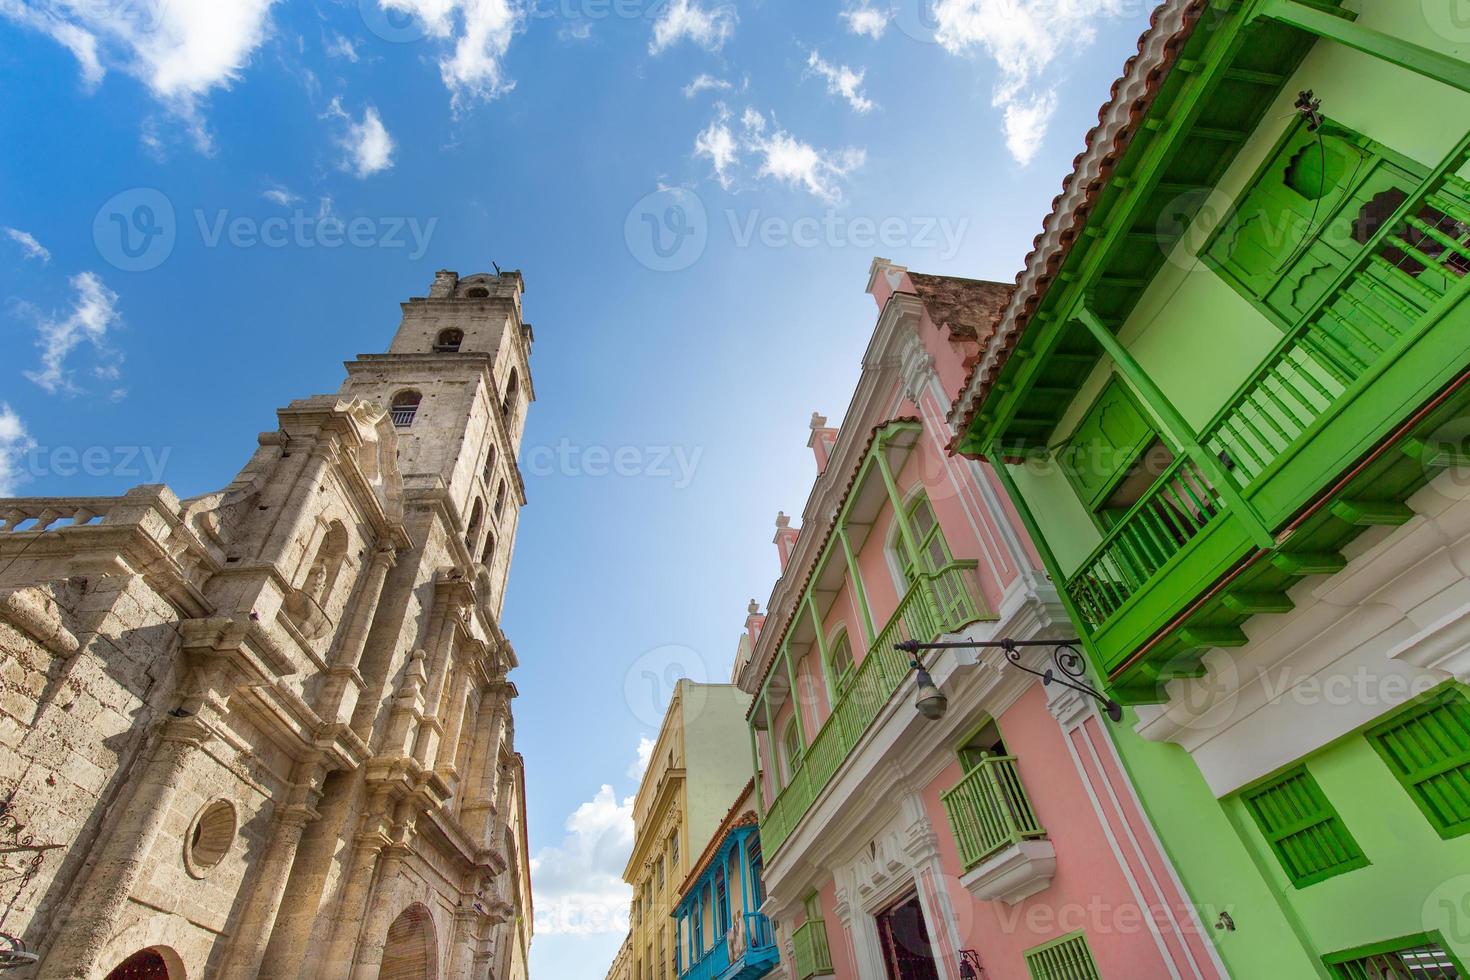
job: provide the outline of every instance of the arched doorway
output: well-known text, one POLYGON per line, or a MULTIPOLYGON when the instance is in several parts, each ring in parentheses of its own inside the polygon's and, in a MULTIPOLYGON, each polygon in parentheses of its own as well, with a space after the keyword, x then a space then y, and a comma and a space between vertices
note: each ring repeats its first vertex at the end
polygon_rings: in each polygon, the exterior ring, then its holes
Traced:
POLYGON ((392 923, 387 933, 379 974, 379 980, 433 980, 436 976, 437 946, 433 923, 427 908, 421 904, 414 904, 405 909, 392 923))
POLYGON ((176 976, 170 972, 167 960, 157 949, 145 949, 134 953, 108 973, 105 980, 182 980, 181 975, 176 976))

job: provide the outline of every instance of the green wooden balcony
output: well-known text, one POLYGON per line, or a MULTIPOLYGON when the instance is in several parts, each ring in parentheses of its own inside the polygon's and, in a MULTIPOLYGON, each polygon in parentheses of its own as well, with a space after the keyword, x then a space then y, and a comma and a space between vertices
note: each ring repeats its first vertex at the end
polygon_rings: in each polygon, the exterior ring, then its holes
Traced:
POLYGON ((955 561, 934 573, 921 575, 902 600, 855 670, 826 721, 810 742, 792 778, 767 808, 761 827, 762 843, 768 855, 775 855, 871 725, 911 672, 909 657, 893 648, 896 643, 909 639, 930 642, 947 633, 953 633, 982 618, 974 561, 955 561))
POLYGON ((797 980, 805 980, 813 976, 834 974, 825 924, 822 919, 810 919, 793 931, 792 937, 794 952, 794 963, 797 980))
POLYGON ((967 871, 1002 849, 1025 840, 1042 838, 1046 834, 1037 820, 1016 769, 1016 758, 1012 756, 998 756, 986 759, 971 769, 957 785, 940 795, 964 866, 967 871))
POLYGON ((1120 700, 1159 701, 1164 680, 1200 674, 1203 651, 1246 642, 1239 626, 1252 615, 1290 610, 1285 591, 1303 576, 1335 572, 1342 567, 1341 546, 1370 525, 1403 523, 1412 516, 1402 502, 1443 468, 1468 462, 1464 434, 1447 425, 1470 404, 1465 376, 1470 360, 1470 184, 1452 175, 1467 157, 1463 151, 1451 156, 1381 224, 1355 259, 1346 263, 1254 372, 1196 437, 1203 450, 1221 460, 1248 515, 1233 508, 1187 456, 1175 462, 1066 580, 1064 590, 1120 700), (1257 522, 1268 530, 1275 544, 1264 549, 1249 527, 1257 522))

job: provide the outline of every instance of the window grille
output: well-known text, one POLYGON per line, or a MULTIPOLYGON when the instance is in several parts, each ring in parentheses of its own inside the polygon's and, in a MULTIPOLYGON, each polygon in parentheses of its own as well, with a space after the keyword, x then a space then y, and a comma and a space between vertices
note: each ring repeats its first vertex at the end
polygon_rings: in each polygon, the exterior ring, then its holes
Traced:
POLYGON ((1437 934, 1423 934, 1323 957, 1334 980, 1462 980, 1466 975, 1462 966, 1442 944, 1437 934))

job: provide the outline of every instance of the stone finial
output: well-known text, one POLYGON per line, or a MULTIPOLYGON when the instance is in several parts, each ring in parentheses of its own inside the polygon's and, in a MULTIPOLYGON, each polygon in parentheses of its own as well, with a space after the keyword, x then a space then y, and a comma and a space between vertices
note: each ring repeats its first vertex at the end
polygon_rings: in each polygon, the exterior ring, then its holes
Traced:
POLYGON ((875 257, 870 267, 870 276, 866 292, 872 295, 880 310, 894 292, 905 291, 905 282, 908 272, 906 267, 896 264, 885 258, 875 257))
POLYGON ((773 541, 777 546, 781 569, 784 571, 793 551, 799 534, 798 530, 790 527, 790 518, 782 512, 778 512, 776 523, 777 530, 773 541))
POLYGON ((831 458, 832 451, 838 435, 838 428, 827 426, 827 417, 813 411, 810 422, 811 433, 807 446, 814 451, 819 476, 824 472, 831 458))
POLYGON ((754 615, 758 613, 759 609, 759 604, 753 597, 748 604, 747 611, 749 615, 754 615))

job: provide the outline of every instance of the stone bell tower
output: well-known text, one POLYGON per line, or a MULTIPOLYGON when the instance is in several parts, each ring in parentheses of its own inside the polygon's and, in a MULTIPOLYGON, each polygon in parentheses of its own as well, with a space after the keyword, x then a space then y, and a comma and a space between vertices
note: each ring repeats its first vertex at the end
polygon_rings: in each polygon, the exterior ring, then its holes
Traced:
POLYGON ((494 610, 500 611, 519 512, 526 499, 517 461, 528 405, 534 398, 529 361, 534 332, 521 318, 522 277, 518 271, 461 277, 450 271, 437 272, 428 296, 403 302, 400 324, 387 354, 365 354, 346 364, 349 376, 340 392, 388 407, 398 434, 398 463, 406 493, 440 493, 464 519, 465 561, 485 568, 494 610))
POLYGON ((469 275, 439 272, 425 297, 408 300, 389 352, 351 359, 340 393, 302 398, 279 410, 246 465, 225 489, 182 501, 163 486, 138 487, 121 497, 0 499, 0 665, 25 664, 26 689, 0 705, 0 814, 34 830, 47 857, 12 896, 0 942, 35 962, 21 980, 214 977, 223 980, 356 980, 417 975, 525 980, 532 927, 522 756, 515 750, 511 678, 519 658, 499 624, 524 489, 517 461, 529 401, 531 328, 522 321, 519 272, 469 275))

